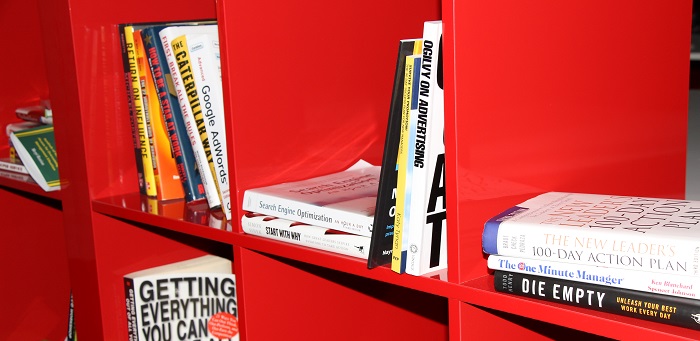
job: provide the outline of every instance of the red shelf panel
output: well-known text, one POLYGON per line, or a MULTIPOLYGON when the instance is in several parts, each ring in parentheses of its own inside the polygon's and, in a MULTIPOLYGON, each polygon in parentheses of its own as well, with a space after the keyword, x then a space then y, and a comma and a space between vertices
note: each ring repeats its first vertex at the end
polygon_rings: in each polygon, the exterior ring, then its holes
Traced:
POLYGON ((48 192, 44 191, 29 175, 0 170, 0 187, 5 187, 28 193, 42 197, 55 200, 61 200, 62 195, 60 190, 48 192))
POLYGON ((98 199, 93 201, 93 208, 95 212, 145 225, 153 226, 184 233, 195 236, 227 243, 232 243, 236 235, 226 230, 230 230, 229 226, 220 214, 211 212, 204 201, 187 204, 182 200, 160 201, 150 199, 138 193, 132 193, 123 195, 98 199))

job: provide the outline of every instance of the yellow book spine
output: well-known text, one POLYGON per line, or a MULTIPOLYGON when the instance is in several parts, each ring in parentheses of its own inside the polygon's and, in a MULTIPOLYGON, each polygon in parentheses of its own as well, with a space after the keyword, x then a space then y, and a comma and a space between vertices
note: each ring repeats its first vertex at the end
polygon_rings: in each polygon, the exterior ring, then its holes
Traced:
POLYGON ((408 157, 408 149, 410 112, 414 73, 414 57, 408 56, 406 60, 402 104, 401 134, 397 160, 398 177, 397 178, 397 191, 393 241, 391 268, 394 272, 401 273, 402 251, 403 228, 405 221, 406 204, 405 199, 406 174, 408 157))
POLYGON ((151 145, 148 134, 148 127, 142 93, 141 77, 138 66, 139 62, 139 57, 143 59, 145 56, 142 42, 139 34, 134 34, 135 31, 132 25, 124 28, 128 56, 130 60, 129 64, 129 68, 131 83, 131 96, 132 96, 139 137, 144 175, 144 179, 146 186, 146 194, 149 196, 157 196, 155 181, 154 165, 151 150, 151 145), (130 61, 133 57, 133 62, 130 61))

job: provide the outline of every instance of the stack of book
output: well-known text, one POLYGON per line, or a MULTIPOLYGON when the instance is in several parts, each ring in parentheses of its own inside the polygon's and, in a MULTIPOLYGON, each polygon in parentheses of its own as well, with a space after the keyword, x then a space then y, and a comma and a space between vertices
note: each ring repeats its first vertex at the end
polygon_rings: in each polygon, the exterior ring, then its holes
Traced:
POLYGON ((0 151, 0 176, 21 181, 34 181, 45 191, 52 191, 60 189, 60 182, 58 170, 58 162, 53 131, 53 116, 47 100, 39 104, 17 108, 15 112, 17 117, 21 121, 8 124, 5 129, 9 141, 8 146, 0 151))
POLYGON ((221 210, 227 220, 231 219, 231 211, 228 163, 218 32, 218 27, 213 21, 149 24, 120 24, 124 78, 132 129, 133 144, 140 192, 144 195, 159 200, 183 199, 187 203, 206 200, 211 210, 221 210))
POLYGON ((379 180, 380 168, 361 160, 343 171, 306 179, 245 190, 242 209, 249 212, 242 217, 242 227, 245 232, 263 237, 360 258, 367 259, 379 180))
POLYGON ((421 275, 441 271, 447 268, 445 191, 444 182, 444 89, 442 79, 442 21, 429 21, 424 23, 422 38, 400 40, 382 164, 382 173, 377 197, 376 210, 368 267, 372 268, 389 263, 395 272, 421 275))
POLYGON ((488 256, 488 267, 494 271, 494 284, 497 291, 566 304, 700 330, 700 201, 575 193, 550 192, 535 197, 502 212, 485 223, 482 241, 483 250, 488 256))

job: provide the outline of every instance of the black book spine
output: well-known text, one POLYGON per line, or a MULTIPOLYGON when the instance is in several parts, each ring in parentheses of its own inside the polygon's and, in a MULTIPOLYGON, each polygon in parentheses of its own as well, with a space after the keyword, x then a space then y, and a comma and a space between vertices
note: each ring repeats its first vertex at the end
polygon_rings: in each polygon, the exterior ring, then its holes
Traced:
POLYGON ((384 150, 380 174, 375 213, 368 257, 368 269, 391 263, 392 246, 394 229, 394 216, 396 201, 396 191, 398 174, 396 166, 401 129, 402 112, 401 108, 402 102, 406 57, 413 54, 415 43, 420 44, 420 41, 412 40, 401 40, 399 47, 387 127, 385 138, 384 150))
POLYGON ((494 274, 494 285, 496 291, 581 307, 626 316, 693 329, 700 330, 700 300, 684 298, 606 286, 524 274, 496 270, 494 274))

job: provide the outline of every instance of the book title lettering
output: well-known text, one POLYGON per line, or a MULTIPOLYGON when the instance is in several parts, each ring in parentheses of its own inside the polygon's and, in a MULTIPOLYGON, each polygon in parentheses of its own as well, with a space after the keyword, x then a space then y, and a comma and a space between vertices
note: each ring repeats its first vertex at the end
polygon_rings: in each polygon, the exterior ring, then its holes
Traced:
MULTIPOLYGON (((237 316, 237 305, 234 278, 212 278, 195 276, 197 277, 177 277, 165 279, 142 281, 137 290, 142 304, 136 308, 141 317, 139 327, 145 336, 147 340, 172 340, 174 335, 179 340, 185 340, 202 339, 209 336, 208 321, 211 316, 222 312, 237 316)), ((128 312, 132 314, 137 312, 128 312)))

